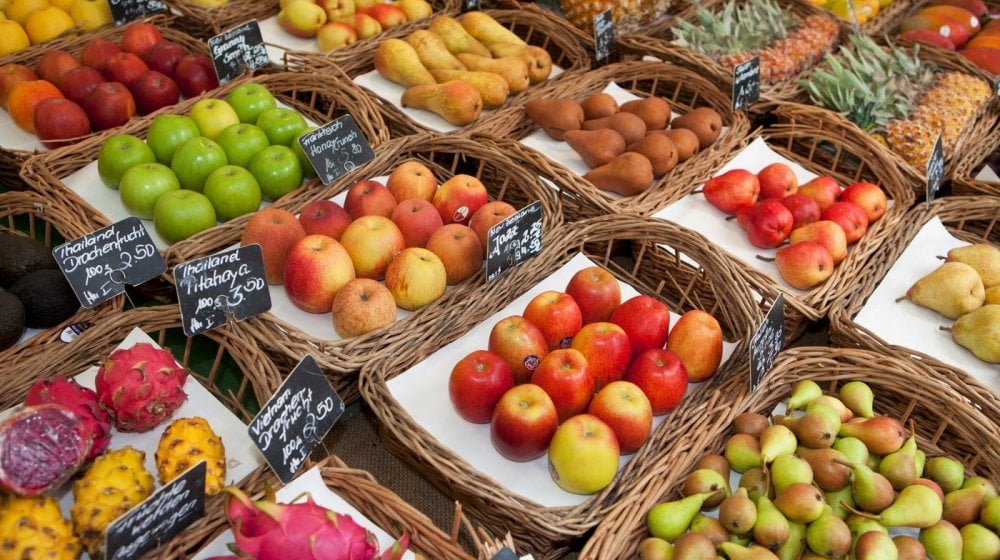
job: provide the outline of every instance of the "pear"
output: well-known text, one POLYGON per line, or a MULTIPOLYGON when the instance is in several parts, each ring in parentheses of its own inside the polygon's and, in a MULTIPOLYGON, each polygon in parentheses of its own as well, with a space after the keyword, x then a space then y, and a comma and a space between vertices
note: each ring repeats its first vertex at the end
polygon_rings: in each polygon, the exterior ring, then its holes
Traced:
POLYGON ((862 441, 853 437, 839 437, 833 446, 833 449, 840 452, 847 458, 848 462, 868 465, 870 456, 868 449, 862 441))
POLYGON ((703 510, 715 509, 731 493, 728 482, 728 478, 724 478, 716 471, 709 469, 698 469, 690 474, 687 478, 682 488, 682 495, 687 496, 703 493, 714 493, 711 498, 706 499, 702 507, 703 510))
POLYGON ((696 560, 708 558, 712 558, 715 553, 715 544, 706 535, 695 532, 688 532, 679 537, 673 545, 673 553, 672 560, 696 560))
POLYGON ((981 509, 985 503, 987 490, 985 486, 978 485, 965 488, 961 488, 945 494, 942 517, 958 527, 977 521, 981 509))
POLYGON ((707 454, 702 456, 696 464, 696 469, 706 468, 714 470, 727 479, 730 474, 730 468, 728 463, 723 455, 717 454, 707 454))
POLYGON ((577 102, 571 99, 533 99, 525 102, 525 110, 527 115, 551 138, 555 140, 564 140, 564 132, 571 130, 579 130, 583 121, 583 111, 577 102))
POLYGON ((946 494, 962 487, 965 479, 964 472, 964 465, 956 459, 945 456, 937 456, 929 459, 925 465, 924 476, 937 483, 946 494))
POLYGON ((845 520, 853 513, 851 510, 857 507, 853 495, 853 491, 850 485, 846 485, 840 490, 825 492, 826 500, 837 517, 845 520))
POLYGON ((945 519, 928 528, 920 529, 919 540, 924 547, 928 558, 932 560, 949 560, 961 558, 962 550, 962 536, 958 528, 945 519))
POLYGON ((1000 558, 1000 537, 982 525, 975 523, 970 523, 960 529, 963 542, 962 553, 962 560, 995 560, 1000 558))
POLYGON ((729 542, 720 544, 718 548, 731 560, 779 560, 772 551, 757 544, 746 547, 734 543, 729 542))
POLYGON ((498 58, 510 56, 516 56, 522 58, 528 66, 529 83, 533 85, 548 79, 551 73, 553 64, 550 54, 543 48, 531 45, 520 45, 512 43, 492 43, 488 47, 493 57, 498 58))
POLYGON ((811 484, 814 478, 813 471, 809 463, 804 459, 796 455, 787 454, 781 455, 774 460, 769 470, 769 476, 777 494, 781 494, 793 484, 800 483, 811 484))
POLYGON ((483 56, 492 56, 488 48, 468 33, 459 21, 449 16, 440 15, 433 18, 427 28, 441 37, 449 51, 454 55, 461 53, 468 53, 483 56))
POLYGON ((692 521, 699 512, 705 500, 711 497, 713 493, 703 493, 689 496, 679 500, 657 504, 647 514, 647 528, 652 536, 664 539, 669 542, 673 542, 688 529, 692 521))
POLYGON ((990 480, 980 476, 973 476, 966 479, 961 487, 964 489, 972 488, 981 486, 985 489, 984 499, 989 500, 998 496, 997 491, 995 486, 990 480))
POLYGON ((1000 249, 993 245, 984 243, 979 243, 950 250, 947 255, 946 262, 960 262, 971 266, 979 275, 985 289, 1000 285, 1000 249))
POLYGON ((905 297, 917 305, 931 309, 950 319, 956 319, 982 306, 985 299, 985 290, 983 283, 975 269, 968 265, 960 262, 947 262, 913 284, 909 289, 905 297))
POLYGON ((827 407, 835 411, 838 415, 842 423, 847 422, 854 418, 854 413, 837 397, 829 395, 822 395, 806 406, 806 412, 810 411, 813 407, 818 407, 822 406, 827 407))
POLYGON ((407 88, 418 85, 433 85, 437 83, 435 79, 424 66, 416 50, 408 43, 402 39, 390 38, 381 41, 376 49, 374 56, 374 64, 380 75, 407 88))
POLYGON ((449 51, 440 36, 428 30, 416 30, 406 37, 405 41, 413 47, 424 67, 429 70, 439 69, 458 70, 466 70, 465 66, 453 55, 449 51))
POLYGON ((757 544, 770 548, 780 546, 789 536, 790 529, 788 520, 766 496, 761 496, 756 500, 757 510, 757 517, 753 529, 753 539, 757 544))
POLYGON ((462 70, 433 69, 429 71, 439 83, 454 80, 463 80, 468 82, 476 88, 482 100, 484 109, 496 109, 505 103, 509 95, 509 87, 505 79, 492 72, 481 72, 462 70))
POLYGON ((703 534, 707 537, 715 544, 727 541, 729 538, 729 533, 718 519, 700 514, 695 517, 689 528, 689 531, 703 534))
POLYGON ((889 530, 876 520, 868 516, 856 514, 851 514, 845 521, 850 529, 854 541, 863 534, 867 532, 874 531, 881 532, 887 535, 889 534, 889 530))
POLYGON ((763 495, 773 499, 775 493, 773 485, 770 483, 768 474, 763 471, 759 466, 746 470, 740 477, 739 487, 746 489, 750 498, 754 500, 763 495))
POLYGON ((985 297, 984 304, 1000 304, 1000 285, 996 285, 985 289, 985 297))
POLYGON ((452 80, 441 84, 423 85, 412 86, 405 91, 401 100, 402 106, 427 110, 437 114, 453 125, 462 126, 469 124, 477 120, 481 113, 483 106, 481 98, 474 86, 463 80, 452 80))
POLYGON ((876 531, 870 531, 859 536, 854 546, 854 551, 853 558, 856 560, 898 560, 898 552, 892 539, 886 534, 876 531))
POLYGON ((921 474, 917 466, 917 450, 915 438, 915 431, 911 429, 911 435, 900 449, 883 457, 878 468, 878 472, 887 478, 892 484, 894 489, 901 490, 912 484, 921 474))
POLYGON ((760 449, 758 439, 752 436, 745 434, 737 434, 732 436, 726 441, 724 454, 729 464, 731 469, 739 473, 744 473, 753 468, 757 468, 761 467, 760 449))
POLYGON ((592 169, 583 175, 583 179, 589 182, 599 189, 610 191, 626 196, 630 196, 642 193, 651 186, 653 179, 652 163, 646 157, 635 152, 624 152, 605 165, 592 169))
POLYGON ((626 146, 625 150, 639 153, 647 157, 651 161, 654 178, 660 178, 675 167, 678 160, 677 151, 671 140, 667 136, 656 134, 648 134, 638 141, 626 146))
POLYGON ((1000 304, 988 304, 964 315, 955 322, 950 329, 951 334, 955 342, 969 350, 978 358, 986 362, 996 364, 1000 363, 1000 304))
POLYGON ((740 487, 720 504, 718 514, 719 520, 723 527, 731 533, 742 535, 747 535, 754 527, 757 517, 756 505, 750 499, 746 488, 740 487))
POLYGON ((797 418, 785 417, 783 421, 784 425, 790 428, 802 445, 812 449, 830 448, 835 441, 841 426, 840 418, 833 409, 823 406, 817 407, 810 407, 809 412, 797 418))
POLYGON ((809 524, 814 521, 822 514, 825 503, 824 495, 818 488, 806 483, 797 482, 792 484, 783 492, 779 492, 773 503, 789 521, 809 524))
POLYGON ((645 98, 628 101, 620 106, 619 110, 625 112, 634 114, 642 119, 646 126, 647 131, 665 129, 671 118, 671 108, 669 102, 662 98, 658 97, 647 97, 645 98))
POLYGON ((517 35, 484 12, 478 11, 471 11, 464 14, 461 19, 461 24, 470 35, 474 37, 481 43, 488 46, 494 43, 511 43, 524 45, 526 43, 517 35))
POLYGON ((683 115, 673 119, 671 123, 671 128, 682 128, 689 129, 697 135, 699 140, 699 149, 704 149, 710 145, 718 138, 722 131, 723 125, 721 117, 715 110, 709 107, 700 107, 690 111, 683 115))
POLYGON ((610 116, 618 112, 619 107, 616 99, 607 93, 599 92, 589 96, 580 103, 584 111, 587 120, 591 120, 610 116))
POLYGON ((843 437, 854 437, 860 439, 871 453, 882 456, 895 452, 904 444, 906 438, 905 431, 902 425, 897 419, 885 416, 877 416, 858 422, 842 423, 839 434, 843 437))
POLYGON ((498 74, 507 81, 511 94, 517 94, 527 89, 530 84, 527 63, 521 58, 517 56, 511 56, 495 59, 467 53, 461 53, 456 55, 458 59, 468 70, 493 72, 498 74))
POLYGON ((870 513, 879 513, 893 503, 895 495, 891 483, 883 476, 863 464, 853 463, 844 463, 851 468, 851 482, 855 503, 863 510, 870 513))
POLYGON ((608 117, 584 121, 582 127, 585 130, 594 130, 602 128, 611 128, 619 132, 625 140, 627 145, 637 142, 645 137, 646 131, 645 124, 642 119, 630 113, 622 113, 620 112, 608 117))
POLYGON ((795 522, 789 522, 789 526, 790 530, 788 539, 783 544, 779 546, 775 552, 780 560, 799 560, 807 547, 806 535, 807 529, 804 524, 795 522))
POLYGON ((673 548, 672 544, 662 539, 654 537, 649 537, 640 542, 637 550, 638 560, 671 560, 673 556, 673 548))
POLYGON ((323 8, 308 0, 294 0, 282 8, 277 15, 276 21, 281 28, 294 36, 304 38, 315 37, 318 31, 327 22, 327 14, 323 8))
POLYGON ((979 522, 997 532, 1000 532, 1000 498, 994 497, 987 500, 980 512, 979 522))
POLYGON ((799 380, 793 387, 787 403, 788 410, 803 410, 810 404, 817 399, 822 396, 822 389, 815 381, 809 380, 799 380))
POLYGON ((892 505, 883 510, 879 515, 879 520, 884 526, 893 527, 908 526, 918 528, 926 528, 935 525, 942 519, 943 507, 941 500, 935 492, 926 486, 914 484, 904 488, 896 498, 892 505))
POLYGON ((850 529, 845 521, 838 517, 830 507, 826 507, 820 516, 807 527, 806 534, 806 540, 810 549, 815 553, 825 558, 843 558, 850 552, 852 541, 852 535, 850 529))
POLYGON ((765 428, 770 424, 766 417, 758 413, 747 412, 741 414, 734 419, 733 428, 735 433, 749 434, 757 439, 765 428))
POLYGON ((834 449, 821 449, 813 450, 800 447, 797 453, 810 467, 813 479, 819 487, 825 491, 836 491, 848 485, 850 481, 850 469, 842 464, 850 461, 845 455, 834 449))
POLYGON ((759 439, 761 460, 765 465, 769 464, 777 457, 784 454, 792 454, 796 451, 797 441, 793 432, 787 426, 775 424, 768 427, 762 432, 759 439))
POLYGON ((922 544, 916 538, 906 535, 893 536, 893 541, 896 546, 899 560, 926 560, 926 552, 922 544))
POLYGON ((874 417, 873 406, 874 395, 872 390, 866 383, 858 381, 851 381, 842 386, 838 393, 841 401, 858 417, 869 418, 874 417))
POLYGON ((569 130, 564 133, 564 139, 577 153, 589 168, 599 167, 608 163, 625 151, 625 141, 618 132, 612 129, 601 129, 597 130, 569 130))

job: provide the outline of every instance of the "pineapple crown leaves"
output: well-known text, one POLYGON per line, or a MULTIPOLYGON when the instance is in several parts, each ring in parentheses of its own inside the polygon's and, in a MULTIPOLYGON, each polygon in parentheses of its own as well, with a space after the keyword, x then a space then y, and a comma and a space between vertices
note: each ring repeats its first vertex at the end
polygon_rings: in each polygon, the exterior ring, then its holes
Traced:
POLYGON ((779 5, 773 0, 750 0, 740 7, 732 0, 725 4, 720 12, 713 12, 696 2, 695 18, 699 21, 697 25, 684 20, 678 20, 674 29, 675 45, 692 48, 714 57, 764 48, 773 41, 787 37, 794 22, 792 18, 784 13, 779 5))

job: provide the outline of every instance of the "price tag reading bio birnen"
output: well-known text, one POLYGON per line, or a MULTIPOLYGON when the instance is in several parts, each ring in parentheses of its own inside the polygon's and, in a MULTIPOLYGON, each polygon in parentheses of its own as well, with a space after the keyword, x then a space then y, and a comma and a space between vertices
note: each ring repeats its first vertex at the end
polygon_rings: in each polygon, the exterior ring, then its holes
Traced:
POLYGON ((540 253, 542 249, 542 220, 541 201, 536 201, 488 229, 486 273, 488 282, 493 280, 522 262, 540 253))
POLYGON ((299 138, 300 146, 320 179, 326 185, 332 184, 338 178, 371 161, 376 156, 352 115, 344 115, 327 124, 299 138))
POLYGON ((270 310, 271 303, 260 244, 251 244, 179 264, 174 269, 174 277, 184 332, 190 337, 223 325, 231 318, 237 322, 270 310))
POLYGON ((219 84, 223 85, 243 74, 246 69, 252 71, 270 65, 270 59, 266 50, 258 20, 251 20, 241 25, 208 39, 208 45, 218 79, 219 84))
POLYGON ((784 320, 784 294, 779 294, 761 325, 751 339, 749 348, 750 356, 750 374, 751 392, 755 393, 762 380, 773 364, 785 341, 784 320))
POLYGON ((114 25, 118 27, 122 26, 134 20, 153 15, 167 10, 165 4, 160 0, 108 0, 108 2, 114 25))

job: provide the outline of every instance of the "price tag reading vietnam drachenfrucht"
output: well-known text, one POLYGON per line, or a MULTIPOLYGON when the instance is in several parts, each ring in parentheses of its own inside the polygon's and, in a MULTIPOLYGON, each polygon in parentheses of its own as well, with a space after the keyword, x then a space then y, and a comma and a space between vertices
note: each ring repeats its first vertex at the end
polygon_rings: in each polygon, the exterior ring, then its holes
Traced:
POLYGON ((486 267, 487 281, 491 281, 529 258, 538 254, 542 249, 542 220, 541 201, 536 201, 488 229, 487 246, 487 260, 486 267))
POLYGON ((785 339, 784 322, 784 294, 779 294, 761 325, 750 340, 750 375, 751 390, 754 394, 766 374, 771 368, 773 363, 784 344, 785 339))
POLYGON ((610 8, 594 16, 595 57, 597 61, 602 61, 608 59, 611 54, 615 51, 615 41, 612 11, 610 8))
POLYGON ((758 101, 760 96, 760 58, 755 56, 754 58, 736 66, 733 71, 732 104, 732 109, 734 112, 742 109, 748 108, 758 101))
POLYGON ((140 557, 144 552, 165 544, 204 514, 205 488, 207 465, 206 460, 201 460, 186 471, 110 524, 106 532, 106 560, 129 560, 140 557))
POLYGON ((269 311, 271 304, 260 244, 250 244, 177 265, 174 269, 174 277, 184 332, 190 337, 225 324, 229 318, 238 321, 269 311))
POLYGON ((248 426, 248 433, 262 453, 271 468, 283 483, 289 482, 309 456, 313 449, 326 435, 345 410, 343 401, 311 355, 306 355, 293 370, 279 388, 248 426))
POLYGON ((84 236, 62 244, 53 249, 52 254, 84 308, 91 308, 124 292, 126 284, 136 286, 163 274, 167 269, 166 263, 154 245, 147 230, 138 218, 131 217, 84 236))
POLYGON ((926 166, 927 185, 926 190, 926 198, 928 209, 940 189, 943 182, 945 170, 945 161, 941 136, 939 135, 934 145, 929 159, 926 166))
POLYGON ((162 12, 167 11, 165 4, 160 0, 108 0, 109 6, 114 24, 117 28, 134 20, 162 12))
POLYGON ((270 64, 270 59, 266 50, 258 20, 251 20, 243 24, 213 37, 208 40, 208 45, 218 79, 219 84, 223 85, 243 74, 246 69, 252 71, 270 64))
POLYGON ((376 156, 352 115, 344 115, 299 138, 300 146, 320 179, 325 185, 329 185, 338 178, 371 161, 376 156))

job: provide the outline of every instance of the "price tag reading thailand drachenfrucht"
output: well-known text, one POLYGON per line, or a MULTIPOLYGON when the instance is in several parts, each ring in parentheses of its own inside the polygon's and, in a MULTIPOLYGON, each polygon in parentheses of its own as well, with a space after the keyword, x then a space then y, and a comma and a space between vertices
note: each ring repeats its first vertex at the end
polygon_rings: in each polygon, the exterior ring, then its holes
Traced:
POLYGON ((734 112, 742 109, 748 108, 758 101, 760 96, 760 58, 755 56, 754 58, 736 66, 733 72, 732 103, 732 109, 734 112))
POLYGON ((785 341, 784 320, 784 294, 779 294, 761 325, 751 339, 749 348, 750 354, 750 375, 751 390, 754 394, 766 374, 771 368, 785 341))
POLYGON ((153 15, 167 10, 165 4, 160 0, 108 0, 109 6, 114 24, 117 28, 134 20, 153 15))
POLYGON ((91 308, 124 292, 126 284, 136 286, 163 274, 167 269, 166 263, 155 247, 147 230, 138 218, 131 217, 53 248, 52 254, 84 308, 91 308))
POLYGON ((271 304, 260 245, 252 244, 221 252, 177 265, 174 269, 174 277, 184 332, 190 337, 225 324, 229 318, 238 321, 269 311, 271 304))
POLYGON ((602 61, 607 59, 615 50, 615 41, 612 11, 610 8, 598 14, 594 18, 595 57, 597 61, 602 61))
POLYGON ((926 166, 927 185, 926 188, 926 198, 928 209, 940 189, 944 179, 945 169, 945 161, 941 136, 939 135, 934 145, 929 159, 926 166))
POLYGON ((327 124, 299 138, 300 145, 319 178, 325 185, 329 185, 338 178, 371 161, 375 155, 369 143, 351 115, 344 115, 327 124))
POLYGON ((307 355, 299 363, 248 426, 248 433, 262 453, 271 468, 283 483, 289 482, 309 456, 313 449, 326 435, 346 409, 343 402, 312 356, 307 355))
POLYGON ((251 20, 243 24, 213 37, 208 40, 208 45, 218 79, 219 84, 223 85, 243 74, 246 69, 252 71, 270 64, 270 59, 266 50, 258 20, 251 20))
POLYGON ((526 260, 540 253, 542 249, 542 218, 541 201, 536 201, 488 229, 487 246, 487 260, 486 267, 487 281, 491 281, 526 260))

